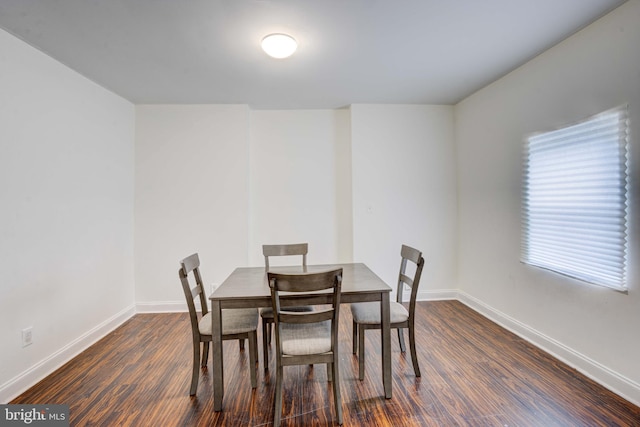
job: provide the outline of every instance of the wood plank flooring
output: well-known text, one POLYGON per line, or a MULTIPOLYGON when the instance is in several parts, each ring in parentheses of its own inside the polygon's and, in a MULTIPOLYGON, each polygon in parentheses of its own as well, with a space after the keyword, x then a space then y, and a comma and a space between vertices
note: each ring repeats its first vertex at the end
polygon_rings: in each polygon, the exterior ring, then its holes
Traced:
MULTIPOLYGON (((383 399, 379 332, 368 331, 366 335, 366 372, 364 381, 357 380, 357 357, 351 353, 351 312, 345 304, 341 311, 340 335, 341 387, 345 426, 640 426, 640 408, 621 398, 456 301, 418 302, 417 313, 419 360, 423 377, 414 377, 409 353, 400 353, 395 331, 392 336, 393 399, 383 399)), ((274 360, 270 356, 270 371, 265 372, 260 350, 258 389, 250 388, 248 346, 241 352, 236 341, 224 343, 225 395, 222 412, 213 412, 211 377, 206 370, 202 372, 196 398, 188 396, 191 367, 191 335, 187 313, 181 314, 139 314, 13 401, 17 403, 70 404, 70 418, 72 426, 259 426, 272 424, 275 380, 271 373, 275 370, 274 360)), ((333 401, 324 366, 285 368, 283 426, 321 426, 334 424, 333 401)))

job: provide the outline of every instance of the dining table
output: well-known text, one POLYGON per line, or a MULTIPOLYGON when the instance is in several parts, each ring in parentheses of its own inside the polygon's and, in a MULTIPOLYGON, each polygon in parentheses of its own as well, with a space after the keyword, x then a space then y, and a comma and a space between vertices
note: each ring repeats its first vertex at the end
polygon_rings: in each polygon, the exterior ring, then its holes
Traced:
MULTIPOLYGON (((211 303, 212 337, 211 349, 212 357, 212 375, 214 410, 221 411, 224 395, 224 371, 222 331, 222 309, 271 307, 271 295, 265 267, 239 267, 234 270, 221 285, 214 290, 209 298, 211 303)), ((268 271, 289 274, 325 271, 342 268, 341 303, 348 303, 380 301, 381 324, 382 368, 384 395, 389 400, 392 396, 390 321, 390 297, 391 287, 381 279, 363 263, 340 263, 334 264, 299 266, 271 266, 268 271)), ((332 293, 320 292, 312 295, 281 295, 281 306, 294 306, 314 304, 331 304, 332 293)))

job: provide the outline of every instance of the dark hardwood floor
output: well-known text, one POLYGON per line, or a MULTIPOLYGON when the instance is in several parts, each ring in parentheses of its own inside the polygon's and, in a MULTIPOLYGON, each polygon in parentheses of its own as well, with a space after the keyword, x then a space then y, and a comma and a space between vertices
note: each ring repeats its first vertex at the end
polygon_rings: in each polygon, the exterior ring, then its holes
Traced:
MULTIPOLYGON (((366 376, 362 382, 357 379, 357 357, 351 353, 351 316, 346 304, 341 311, 341 388, 345 426, 640 426, 640 409, 458 302, 457 301, 418 302, 418 344, 422 378, 414 377, 409 353, 400 353, 396 335, 392 333, 393 400, 383 399, 379 332, 367 331, 366 376)), ((222 412, 213 412, 211 378, 206 370, 202 373, 196 398, 188 396, 191 365, 191 336, 188 318, 185 314, 139 314, 13 401, 17 403, 70 404, 70 418, 72 426, 197 426, 202 425, 255 426, 272 424, 275 380, 271 373, 275 365, 272 357, 269 373, 264 371, 261 350, 258 389, 250 388, 248 350, 239 351, 238 342, 225 342, 225 395, 222 412)), ((332 398, 324 366, 308 367, 285 367, 283 425, 316 426, 333 424, 332 398)))

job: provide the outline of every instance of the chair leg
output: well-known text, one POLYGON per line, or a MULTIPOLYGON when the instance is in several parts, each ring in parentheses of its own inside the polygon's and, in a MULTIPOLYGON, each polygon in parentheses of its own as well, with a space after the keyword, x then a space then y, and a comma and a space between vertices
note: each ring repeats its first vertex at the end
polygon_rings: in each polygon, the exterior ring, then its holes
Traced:
POLYGON ((402 353, 406 352, 406 349, 404 337, 403 328, 397 328, 398 337, 400 348, 402 353))
POLYGON ((242 350, 245 348, 245 341, 246 340, 242 339, 237 340, 239 341, 239 349, 242 350))
POLYGON ((420 377, 421 373, 419 368, 416 349, 415 340, 415 328, 411 326, 409 328, 409 336, 411 356, 414 370, 416 377, 420 377))
POLYGON ((209 342, 204 342, 203 345, 202 358, 201 362, 201 366, 204 368, 207 366, 208 362, 209 346, 209 342))
POLYGON ((282 403, 282 394, 283 372, 283 367, 277 363, 276 374, 275 399, 274 400, 274 426, 278 427, 281 423, 282 403))
POLYGON ((193 345, 193 360, 192 377, 190 391, 190 395, 192 396, 196 394, 198 384, 200 364, 200 342, 195 342, 194 340, 193 345))
POLYGON ((359 380, 364 380, 365 359, 364 361, 365 353, 365 338, 364 327, 361 325, 359 325, 358 330, 358 354, 359 376, 359 380))
POLYGON ((356 354, 357 350, 358 338, 358 324, 354 321, 352 322, 353 326, 352 338, 353 340, 353 348, 352 350, 353 354, 356 354))
POLYGON ((273 323, 271 320, 267 322, 267 338, 269 346, 271 345, 272 339, 272 327, 273 323))
POLYGON ((339 372, 339 368, 338 357, 334 355, 334 362, 330 365, 332 365, 333 375, 333 384, 334 404, 336 413, 337 423, 342 426, 343 422, 342 410, 340 389, 339 372))
POLYGON ((267 325, 263 317, 262 322, 262 336, 263 356, 264 370, 267 371, 269 363, 268 362, 268 352, 269 348, 267 336, 267 325))
POLYGON ((251 383, 252 389, 257 387, 257 335, 256 330, 249 332, 248 336, 249 342, 249 347, 250 369, 251 383))

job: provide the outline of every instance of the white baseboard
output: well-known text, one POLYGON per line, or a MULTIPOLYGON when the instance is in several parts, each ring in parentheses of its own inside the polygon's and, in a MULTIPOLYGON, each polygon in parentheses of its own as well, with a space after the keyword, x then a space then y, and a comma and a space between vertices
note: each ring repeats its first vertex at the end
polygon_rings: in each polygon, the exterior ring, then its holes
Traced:
POLYGON ((50 374, 115 329, 136 314, 133 304, 111 317, 54 353, 0 386, 0 402, 7 403, 50 374))
POLYGON ((458 300, 477 312, 565 363, 601 385, 634 404, 640 406, 640 384, 633 381, 546 335, 493 308, 468 294, 458 290, 458 300))
POLYGON ((169 312, 167 313, 182 312, 188 312, 188 308, 185 301, 166 301, 162 302, 140 302, 136 304, 136 313, 162 313, 169 312))
POLYGON ((445 289, 443 290, 430 290, 418 291, 417 300, 420 301, 427 301, 450 300, 454 300, 458 299, 458 291, 454 289, 445 289))

